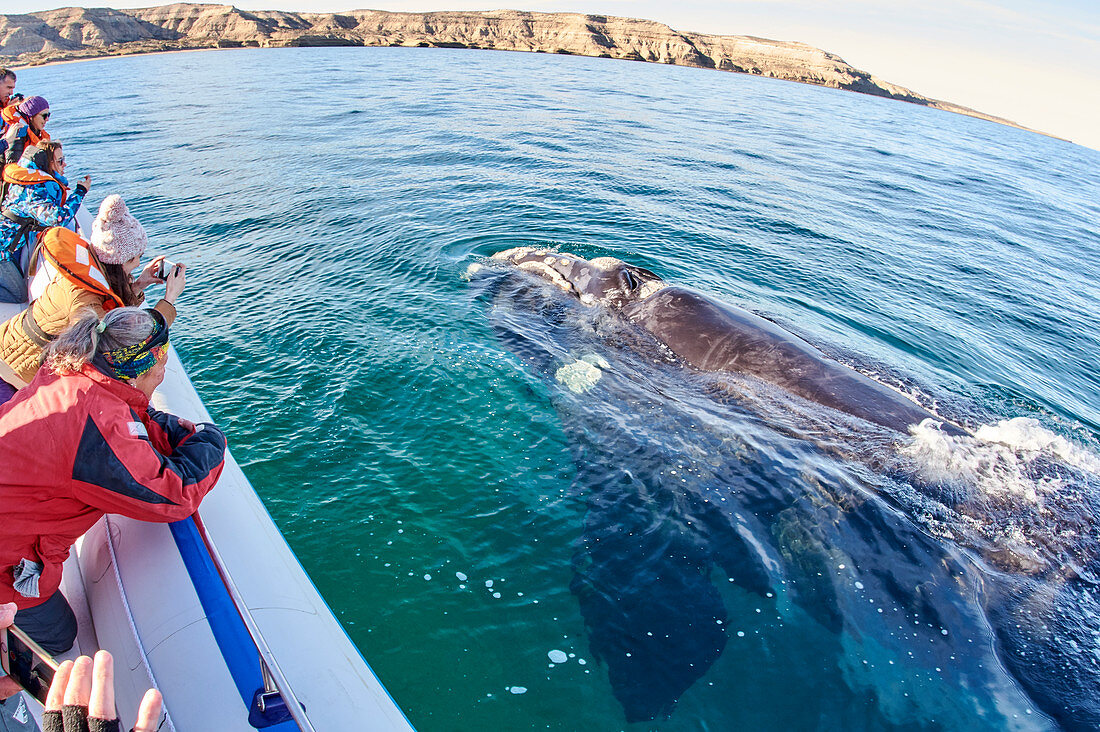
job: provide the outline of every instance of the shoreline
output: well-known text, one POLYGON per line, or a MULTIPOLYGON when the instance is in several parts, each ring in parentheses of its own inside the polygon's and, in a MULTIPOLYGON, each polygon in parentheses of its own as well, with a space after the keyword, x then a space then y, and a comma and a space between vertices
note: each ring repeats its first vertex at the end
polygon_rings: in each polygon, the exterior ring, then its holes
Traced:
POLYGON ((209 48, 196 47, 167 50, 156 50, 144 51, 138 50, 122 53, 103 53, 84 57, 53 60, 44 61, 40 63, 13 65, 7 67, 14 71, 19 71, 34 68, 40 68, 77 63, 108 58, 119 58, 133 56, 146 56, 208 51, 241 50, 233 48, 213 47, 209 48))
POLYGON ((110 57, 240 48, 329 47, 412 47, 510 51, 559 54, 665 64, 768 77, 865 94, 960 114, 1058 139, 1062 138, 951 102, 934 99, 883 80, 844 61, 839 56, 801 42, 772 40, 748 35, 715 35, 677 30, 656 21, 624 17, 506 10, 492 11, 438 11, 422 13, 358 10, 338 14, 271 11, 241 11, 231 5, 180 4, 122 10, 106 8, 66 8, 23 15, 2 15, 13 33, 27 34, 13 49, 33 49, 0 57, 0 62, 16 70, 110 57), (97 46, 71 40, 75 48, 59 49, 76 31, 80 38, 94 38, 97 46))

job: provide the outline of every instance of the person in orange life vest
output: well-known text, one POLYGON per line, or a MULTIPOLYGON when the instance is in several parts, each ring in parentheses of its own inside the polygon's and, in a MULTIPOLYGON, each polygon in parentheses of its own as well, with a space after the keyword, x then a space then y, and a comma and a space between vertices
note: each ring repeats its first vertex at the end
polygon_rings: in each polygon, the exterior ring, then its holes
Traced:
POLYGON ((0 409, 0 504, 4 508, 0 527, 0 603, 17 602, 16 625, 52 653, 62 653, 71 647, 77 631, 74 616, 59 588, 63 564, 74 542, 108 512, 140 520, 167 523, 190 517, 219 478, 224 466, 226 438, 214 424, 199 424, 150 408, 149 399, 164 378, 169 332, 162 315, 158 311, 126 306, 109 311, 102 319, 87 311, 49 347, 45 363, 31 383, 0 409))
POLYGON ((155 306, 170 326, 176 316, 175 302, 186 285, 186 267, 178 264, 163 280, 156 273, 165 257, 157 257, 134 279, 132 274, 137 268, 148 241, 143 227, 128 211, 122 198, 113 193, 102 202, 88 242, 72 231, 58 228, 46 229, 39 243, 38 267, 31 289, 36 297, 27 308, 0 325, 0 404, 34 378, 41 362, 43 349, 64 330, 82 309, 89 309, 101 316, 111 308, 143 304, 145 289, 155 283, 165 283, 165 295, 155 306))
MULTIPOLYGON (((9 69, 0 67, 0 110, 23 100, 21 95, 12 96, 16 82, 16 73, 9 69)), ((0 119, 0 163, 5 159, 7 150, 18 135, 18 129, 10 129, 6 119, 0 119), (6 134, 11 132, 11 138, 6 134)))
POLYGON ((29 149, 19 164, 4 165, 2 176, 8 189, 0 205, 0 302, 22 302, 28 299, 25 278, 34 242, 40 231, 51 226, 68 226, 72 228, 76 213, 90 186, 90 176, 85 176, 70 194, 68 180, 64 175, 67 165, 61 142, 50 140, 29 149))
POLYGON ((45 131, 45 126, 50 118, 51 112, 47 100, 40 96, 32 96, 15 105, 4 107, 0 114, 7 128, 7 134, 11 134, 14 128, 14 138, 4 137, 10 141, 3 162, 10 163, 18 162, 27 148, 36 146, 39 142, 50 139, 49 133, 45 131))

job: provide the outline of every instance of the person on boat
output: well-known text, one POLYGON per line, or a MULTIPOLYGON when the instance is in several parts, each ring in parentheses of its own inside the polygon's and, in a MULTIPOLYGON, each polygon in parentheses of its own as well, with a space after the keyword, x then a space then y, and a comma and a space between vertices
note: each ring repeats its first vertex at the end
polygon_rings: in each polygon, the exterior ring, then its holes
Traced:
MULTIPOLYGON (((16 73, 8 68, 0 67, 0 111, 15 103, 21 103, 23 99, 22 95, 14 95, 14 90, 16 83, 16 73)), ((17 135, 17 130, 11 130, 13 136, 8 139, 9 125, 0 115, 0 162, 6 158, 6 152, 17 135)))
POLYGON ((5 164, 2 175, 6 191, 0 206, 0 302, 24 302, 27 298, 25 276, 34 242, 43 229, 53 226, 71 226, 91 183, 90 176, 84 176, 70 194, 69 182, 65 176, 66 162, 63 148, 60 142, 47 140, 30 149, 18 164, 5 164))
POLYGON ((163 381, 168 353, 169 330, 160 311, 120 306, 100 317, 88 311, 50 345, 44 365, 29 385, 0 408, 0 506, 4 506, 0 530, 0 603, 17 602, 16 625, 47 650, 56 654, 70 649, 76 637, 76 618, 59 589, 63 565, 74 542, 108 512, 146 521, 171 522, 190 517, 220 477, 225 461, 226 437, 214 424, 198 424, 151 408, 149 402, 155 388, 163 381))
POLYGON ((4 67, 0 67, 0 109, 7 107, 11 102, 17 80, 17 76, 15 71, 4 67))
POLYGON ((113 194, 103 200, 88 242, 68 229, 50 228, 45 231, 39 244, 40 263, 31 288, 36 296, 27 308, 0 325, 0 404, 31 381, 39 368, 44 348, 64 330, 81 309, 88 308, 100 316, 112 308, 144 304, 144 289, 155 283, 165 283, 165 295, 155 305, 170 326, 176 317, 175 301, 186 285, 186 266, 178 265, 163 279, 156 274, 165 257, 156 257, 134 280, 133 275, 147 246, 147 236, 142 226, 128 211, 122 198, 113 194))
POLYGON ((50 134, 44 130, 51 114, 47 100, 40 96, 30 96, 17 105, 10 105, 3 108, 0 115, 8 131, 15 129, 15 136, 5 153, 5 163, 18 163, 27 148, 33 148, 41 142, 50 139, 50 134))
MULTIPOLYGON (((93 658, 83 655, 74 660, 63 661, 55 674, 47 695, 43 720, 45 729, 66 732, 112 729, 111 723, 118 719, 114 701, 114 660, 109 652, 100 649, 93 658)), ((131 732, 156 732, 159 726, 163 699, 158 689, 148 689, 140 704, 136 723, 131 732)), ((18 699, 12 699, 21 689, 18 683, 9 677, 0 677, 0 701, 0 709, 17 719, 30 717, 25 708, 20 715, 18 699), (17 704, 12 708, 11 701, 17 704)), ((0 604, 0 632, 12 625, 17 611, 16 603, 0 604)))

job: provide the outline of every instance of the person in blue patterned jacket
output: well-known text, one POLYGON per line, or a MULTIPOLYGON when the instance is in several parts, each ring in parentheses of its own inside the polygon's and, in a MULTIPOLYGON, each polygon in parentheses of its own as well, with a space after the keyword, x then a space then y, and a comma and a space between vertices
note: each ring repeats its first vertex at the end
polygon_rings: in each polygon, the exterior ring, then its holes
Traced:
POLYGON ((18 163, 4 166, 2 178, 6 187, 0 209, 0 302, 23 302, 27 299, 26 275, 29 259, 39 232, 53 226, 72 228, 76 212, 90 186, 90 176, 85 176, 70 194, 68 181, 64 175, 66 164, 64 153, 60 142, 47 140, 27 151, 18 163))

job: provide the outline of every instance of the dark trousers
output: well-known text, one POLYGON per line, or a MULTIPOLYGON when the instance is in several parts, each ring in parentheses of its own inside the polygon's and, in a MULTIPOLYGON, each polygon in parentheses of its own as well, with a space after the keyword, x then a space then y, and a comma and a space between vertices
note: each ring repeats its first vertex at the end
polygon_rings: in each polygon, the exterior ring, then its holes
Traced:
POLYGON ((51 654, 63 653, 73 647, 77 633, 77 623, 74 613, 59 589, 46 602, 34 607, 18 610, 14 623, 31 638, 51 654))
POLYGON ((28 295, 27 286, 25 276, 17 264, 11 261, 0 259, 0 302, 11 303, 26 302, 28 295))

